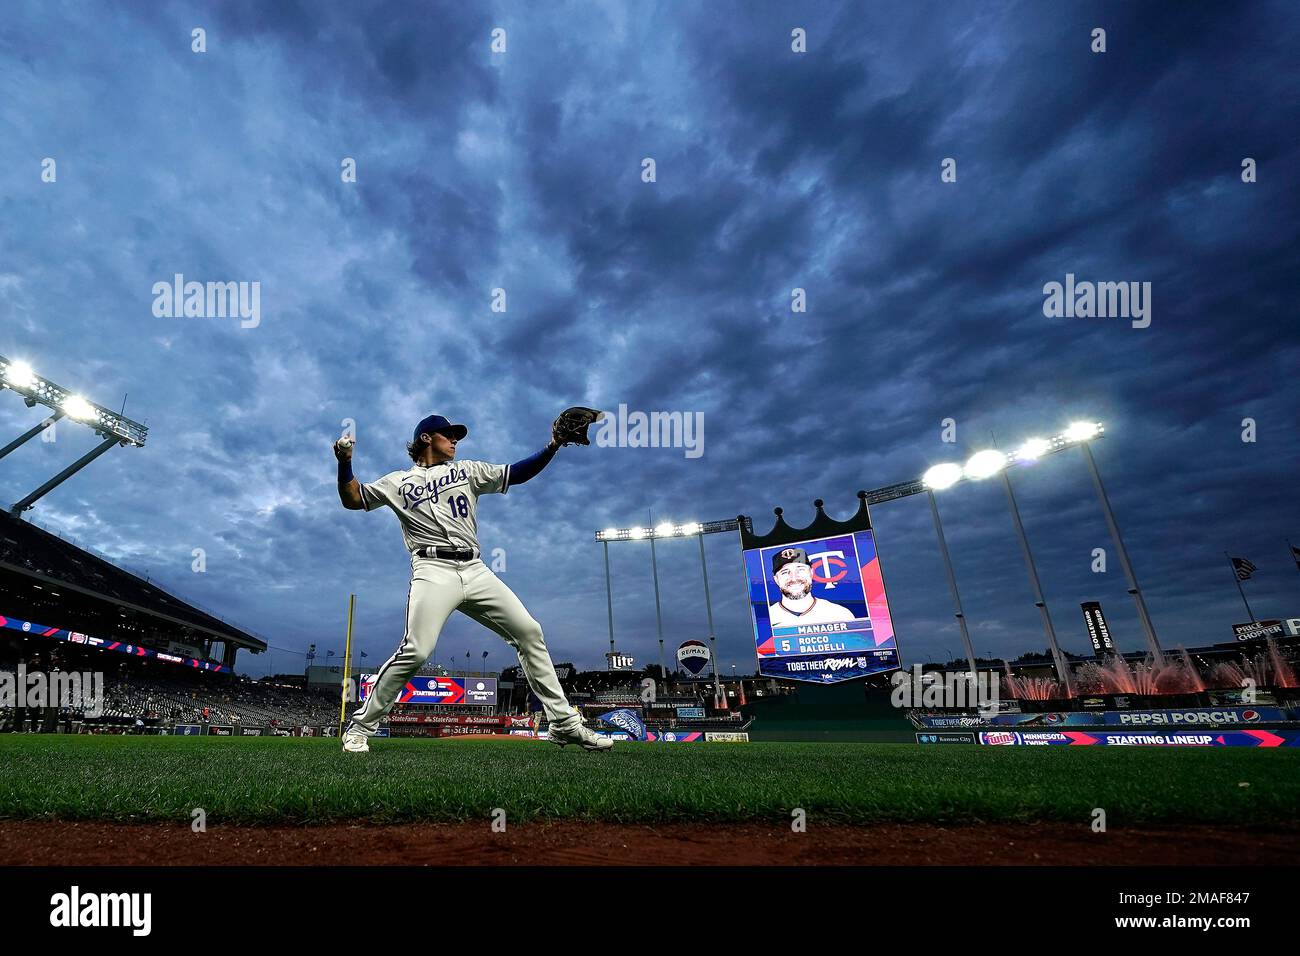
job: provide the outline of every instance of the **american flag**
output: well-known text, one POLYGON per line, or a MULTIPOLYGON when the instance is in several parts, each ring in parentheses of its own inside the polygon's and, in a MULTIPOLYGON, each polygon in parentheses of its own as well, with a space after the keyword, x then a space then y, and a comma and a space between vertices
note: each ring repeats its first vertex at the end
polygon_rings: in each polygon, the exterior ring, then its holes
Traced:
POLYGON ((1248 580, 1257 569, 1256 565, 1247 558, 1232 557, 1231 560, 1232 565, 1238 579, 1242 581, 1248 580))

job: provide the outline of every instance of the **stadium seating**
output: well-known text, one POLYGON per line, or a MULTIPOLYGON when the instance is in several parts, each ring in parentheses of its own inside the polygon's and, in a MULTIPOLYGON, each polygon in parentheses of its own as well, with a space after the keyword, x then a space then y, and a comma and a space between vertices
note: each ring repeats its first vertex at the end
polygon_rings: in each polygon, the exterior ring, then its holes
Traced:
POLYGON ((25 521, 0 511, 0 613, 139 644, 163 636, 197 646, 216 639, 255 650, 265 649, 264 641, 171 594, 160 587, 67 540, 25 521), (58 587, 57 599, 51 599, 52 584, 58 587))
MULTIPOLYGON (((182 723, 204 723, 252 726, 332 726, 339 719, 339 691, 290 687, 234 676, 213 674, 177 665, 146 662, 70 645, 49 648, 36 637, 0 645, 0 670, 14 674, 20 661, 30 671, 37 669, 103 673, 103 715, 88 722, 110 724, 141 720, 149 727, 182 723)), ((62 707, 61 717, 81 720, 85 713, 85 706, 62 707)))

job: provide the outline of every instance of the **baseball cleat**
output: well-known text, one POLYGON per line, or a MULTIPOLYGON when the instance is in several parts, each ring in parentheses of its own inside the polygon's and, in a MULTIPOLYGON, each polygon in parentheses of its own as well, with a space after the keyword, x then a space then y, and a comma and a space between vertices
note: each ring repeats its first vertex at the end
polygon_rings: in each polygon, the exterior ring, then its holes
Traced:
POLYGON ((359 753, 365 753, 369 752, 368 739, 366 735, 354 730, 348 730, 343 737, 342 748, 344 752, 359 753))
POLYGON ((563 728, 553 724, 548 728, 548 739, 562 748, 571 743, 580 745, 585 751, 604 751, 612 748, 615 742, 610 738, 596 733, 579 722, 568 728, 563 728))

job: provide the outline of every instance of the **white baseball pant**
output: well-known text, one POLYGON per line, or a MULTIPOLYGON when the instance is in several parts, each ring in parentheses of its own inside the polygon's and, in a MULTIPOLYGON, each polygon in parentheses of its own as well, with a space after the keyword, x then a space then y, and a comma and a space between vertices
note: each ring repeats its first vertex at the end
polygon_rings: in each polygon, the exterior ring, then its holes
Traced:
POLYGON ((550 723, 567 725, 581 718, 564 695, 545 643, 541 626, 529 613, 520 600, 480 559, 465 562, 413 556, 405 634, 396 652, 381 666, 367 700, 351 717, 351 729, 372 736, 381 718, 388 713, 409 679, 433 654, 443 626, 453 611, 459 610, 497 633, 516 649, 520 666, 532 690, 541 702, 550 723))

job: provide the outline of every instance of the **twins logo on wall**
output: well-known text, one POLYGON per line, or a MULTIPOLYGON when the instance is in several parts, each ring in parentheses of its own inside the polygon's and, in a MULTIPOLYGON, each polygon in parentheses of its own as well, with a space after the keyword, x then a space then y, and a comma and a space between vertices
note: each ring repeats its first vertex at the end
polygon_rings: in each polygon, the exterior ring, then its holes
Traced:
POLYGON ((858 512, 843 522, 828 517, 819 498, 814 504, 817 516, 809 526, 797 530, 786 523, 778 507, 775 527, 767 535, 754 534, 749 518, 740 517, 741 542, 760 673, 766 676, 830 684, 899 668, 899 655, 865 493, 860 491, 858 512))

